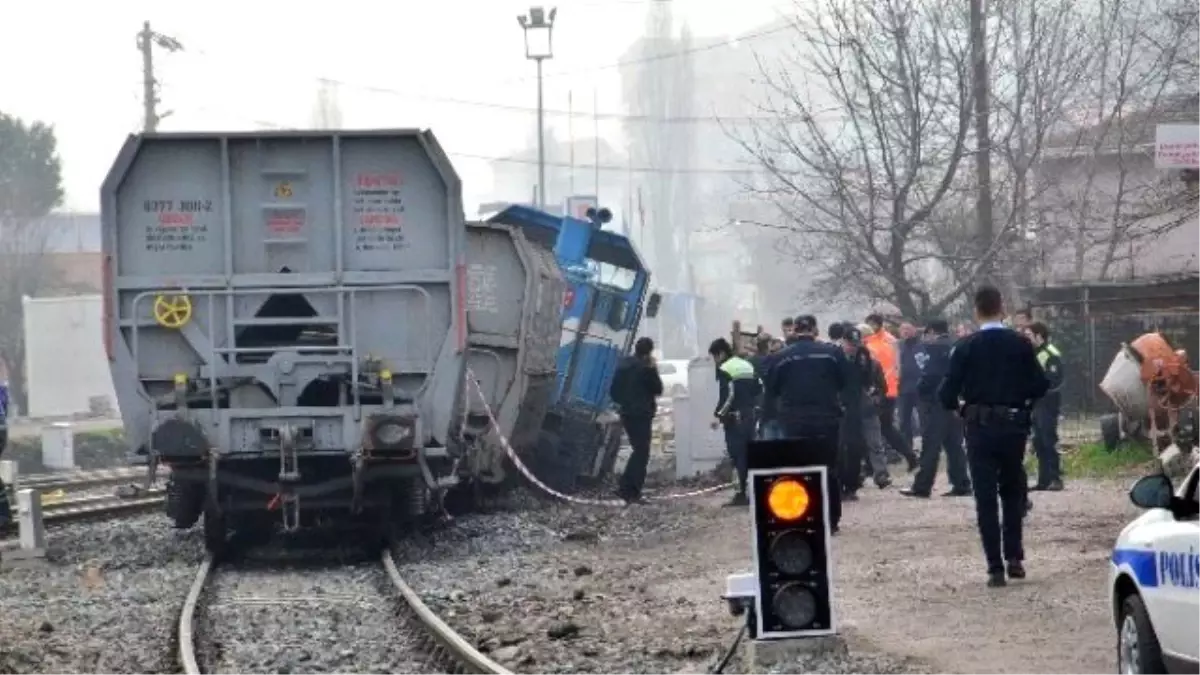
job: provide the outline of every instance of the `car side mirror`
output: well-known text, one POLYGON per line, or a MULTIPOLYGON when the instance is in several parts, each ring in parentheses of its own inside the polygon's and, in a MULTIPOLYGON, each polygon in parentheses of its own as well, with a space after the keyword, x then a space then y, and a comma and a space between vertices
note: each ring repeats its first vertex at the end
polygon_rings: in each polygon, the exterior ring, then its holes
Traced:
POLYGON ((1166 475, 1156 474, 1140 478, 1130 489, 1129 495, 1133 504, 1143 509, 1160 508, 1171 508, 1174 490, 1170 480, 1166 475))
POLYGON ((654 292, 649 296, 645 310, 645 316, 648 318, 655 318, 658 313, 662 299, 660 293, 654 292))

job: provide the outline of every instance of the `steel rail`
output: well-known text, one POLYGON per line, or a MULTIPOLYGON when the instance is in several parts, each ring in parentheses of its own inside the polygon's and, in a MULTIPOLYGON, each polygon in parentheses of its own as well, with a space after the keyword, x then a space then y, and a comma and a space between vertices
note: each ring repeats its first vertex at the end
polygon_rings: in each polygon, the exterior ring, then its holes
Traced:
POLYGON ((482 653, 469 642, 463 638, 430 609, 421 598, 403 578, 392 556, 392 552, 389 548, 382 553, 382 561, 393 584, 417 619, 429 632, 452 656, 468 669, 464 672, 488 675, 511 675, 511 672, 482 653))
POLYGON ((177 635, 178 643, 178 657, 185 675, 203 675, 196 655, 195 646, 194 616, 213 567, 213 561, 212 557, 206 557, 202 563, 186 597, 179 619, 177 635))
MULTIPOLYGON (((429 607, 403 578, 396 566, 390 548, 382 553, 382 562, 394 587, 417 620, 450 657, 463 666, 462 672, 490 675, 513 675, 510 671, 483 654, 448 625, 429 607)), ((178 661, 185 675, 204 675, 197 655, 195 615, 202 602, 205 590, 217 566, 211 557, 206 557, 200 566, 187 594, 177 623, 178 661)))

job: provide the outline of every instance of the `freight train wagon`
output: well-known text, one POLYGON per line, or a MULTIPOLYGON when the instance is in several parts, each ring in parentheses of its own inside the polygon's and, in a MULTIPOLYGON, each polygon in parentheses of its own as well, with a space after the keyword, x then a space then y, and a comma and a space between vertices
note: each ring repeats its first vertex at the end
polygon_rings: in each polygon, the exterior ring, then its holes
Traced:
POLYGON ((384 131, 149 134, 128 138, 102 188, 106 350, 130 447, 172 467, 169 501, 177 522, 203 516, 206 545, 221 550, 231 529, 266 527, 292 531, 324 519, 348 517, 388 530, 421 514, 457 482, 462 448, 457 442, 468 358, 467 227, 463 219, 460 178, 429 131, 384 131))
MULTIPOLYGON (((527 466, 540 470, 538 437, 557 389, 556 354, 559 348, 564 299, 568 294, 567 282, 552 252, 530 240, 520 227, 494 223, 470 223, 469 227, 465 284, 467 315, 467 359, 469 376, 479 383, 479 391, 469 386, 465 399, 465 408, 458 409, 465 422, 461 436, 471 485, 495 488, 513 483, 504 442, 506 438, 527 466)), ((474 492, 462 496, 471 499, 474 492)))

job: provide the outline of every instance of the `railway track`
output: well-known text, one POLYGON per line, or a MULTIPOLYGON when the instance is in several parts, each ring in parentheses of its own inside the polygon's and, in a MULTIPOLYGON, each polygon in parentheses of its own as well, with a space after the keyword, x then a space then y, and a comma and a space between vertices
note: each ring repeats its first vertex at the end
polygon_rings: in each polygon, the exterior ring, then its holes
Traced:
POLYGON ((390 548, 376 558, 360 555, 328 561, 273 559, 218 562, 210 557, 201 564, 186 597, 177 626, 177 652, 180 669, 188 675, 223 672, 288 672, 507 673, 511 672, 489 659, 438 617, 402 578, 390 548), (337 639, 325 644, 315 644, 310 636, 318 633, 329 634, 331 625, 337 639), (308 629, 321 624, 322 631, 308 629))
MULTIPOLYGON (((42 519, 44 526, 48 527, 80 522, 104 520, 154 511, 162 508, 166 498, 162 489, 156 488, 129 496, 121 496, 112 494, 69 496, 64 499, 43 504, 42 519)), ((10 535, 0 536, 0 550, 14 549, 18 544, 18 535, 14 528, 10 535)))

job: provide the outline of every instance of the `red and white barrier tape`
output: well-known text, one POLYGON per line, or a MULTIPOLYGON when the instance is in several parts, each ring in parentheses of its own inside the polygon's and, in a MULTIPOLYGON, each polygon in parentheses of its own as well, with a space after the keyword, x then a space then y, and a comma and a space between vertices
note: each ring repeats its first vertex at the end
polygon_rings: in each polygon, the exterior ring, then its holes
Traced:
MULTIPOLYGON (((626 502, 620 499, 597 499, 578 497, 562 493, 547 485, 533 474, 523 463, 507 438, 501 431, 497 420, 473 372, 468 369, 466 378, 469 386, 479 398, 488 417, 491 428, 495 432, 507 455, 514 465, 530 482, 549 495, 570 503, 597 506, 624 507, 626 502)), ((712 493, 727 489, 733 486, 731 482, 719 485, 687 492, 657 496, 649 495, 645 498, 649 501, 663 501, 694 497, 712 493)), ((469 404, 470 392, 466 392, 464 403, 464 423, 469 404)))

